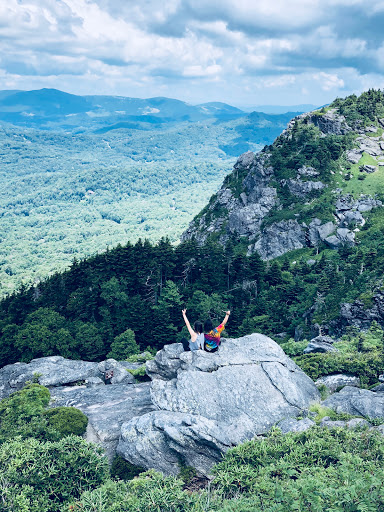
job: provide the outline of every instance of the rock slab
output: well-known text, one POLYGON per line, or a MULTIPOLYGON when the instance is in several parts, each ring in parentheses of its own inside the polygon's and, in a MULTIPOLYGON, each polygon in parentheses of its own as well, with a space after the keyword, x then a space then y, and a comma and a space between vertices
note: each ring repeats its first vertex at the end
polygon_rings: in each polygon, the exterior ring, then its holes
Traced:
POLYGON ((50 389, 51 395, 50 407, 68 406, 80 409, 88 418, 88 424, 86 434, 87 441, 97 443, 103 447, 109 460, 113 460, 120 435, 121 425, 129 419, 148 413, 154 409, 150 395, 149 382, 133 385, 104 385, 91 388, 83 386, 59 387, 50 389))
POLYGON ((365 417, 368 418, 384 418, 384 392, 374 392, 364 389, 359 389, 355 387, 346 386, 339 392, 332 395, 323 402, 324 405, 333 409, 337 412, 341 412, 365 417))
POLYGON ((236 339, 223 340, 219 351, 212 354, 201 351, 191 352, 180 352, 177 365, 175 356, 179 349, 169 347, 156 359, 162 363, 157 376, 155 365, 148 362, 147 367, 152 378, 151 391, 152 402, 158 410, 122 424, 122 434, 118 447, 118 453, 129 461, 150 468, 160 469, 164 474, 175 474, 179 472, 178 461, 194 465, 202 475, 209 476, 211 467, 227 449, 259 434, 265 433, 276 423, 287 417, 296 417, 314 401, 319 399, 319 393, 313 381, 286 355, 278 344, 266 336, 259 334, 255 334, 236 339), (177 366, 176 377, 166 380, 167 350, 170 354, 168 359, 169 373, 172 377, 177 366), (200 459, 196 461, 196 449, 200 459))

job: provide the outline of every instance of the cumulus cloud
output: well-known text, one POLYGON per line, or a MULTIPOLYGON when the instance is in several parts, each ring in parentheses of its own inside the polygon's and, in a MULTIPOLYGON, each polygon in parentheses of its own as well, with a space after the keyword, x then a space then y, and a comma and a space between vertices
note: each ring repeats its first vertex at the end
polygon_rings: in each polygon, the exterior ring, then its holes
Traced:
POLYGON ((164 94, 192 101, 222 100, 237 104, 285 101, 299 104, 301 96, 313 97, 313 102, 324 103, 336 95, 359 90, 367 83, 380 86, 384 69, 384 1, 372 0, 368 4, 362 0, 277 0, 220 0, 85 0, 9 0, 0 4, 0 88, 56 86, 77 93, 94 92, 96 86, 101 93, 143 97, 164 94))

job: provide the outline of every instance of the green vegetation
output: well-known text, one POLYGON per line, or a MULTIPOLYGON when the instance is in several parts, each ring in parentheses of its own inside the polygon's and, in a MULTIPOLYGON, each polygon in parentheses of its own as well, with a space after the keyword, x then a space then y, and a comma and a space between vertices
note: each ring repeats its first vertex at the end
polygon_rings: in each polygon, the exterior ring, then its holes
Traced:
POLYGON ((379 118, 384 118, 384 100, 383 93, 379 90, 370 89, 359 96, 353 94, 343 99, 338 98, 330 104, 329 108, 337 108, 340 113, 345 116, 347 123, 354 128, 356 128, 374 123, 379 118))
POLYGON ((7 441, 11 438, 18 436, 21 440, 31 437, 41 440, 55 441, 70 434, 83 435, 86 429, 88 420, 86 416, 79 410, 72 407, 60 407, 52 409, 47 409, 50 398, 50 394, 48 389, 38 384, 27 384, 24 388, 19 391, 12 393, 8 398, 4 399, 0 402, 0 444, 7 441))
MULTIPOLYGON (((105 133, 71 133, 74 123, 91 122, 85 113, 77 122, 74 117, 62 119, 71 121, 67 132, 45 131, 15 127, 9 124, 0 125, 0 204, 0 298, 18 288, 23 283, 35 283, 56 271, 68 267, 75 257, 80 258, 101 252, 120 243, 132 242, 141 237, 156 241, 166 235, 175 243, 193 217, 204 207, 212 193, 219 188, 224 177, 230 172, 237 156, 244 151, 261 149, 265 143, 270 144, 290 120, 291 114, 272 115, 260 114, 221 122, 210 119, 195 123, 183 122, 155 125, 123 127, 109 130, 105 133)), ((96 118, 92 122, 105 122, 105 118, 96 118)))
POLYGON ((134 355, 140 353, 140 348, 137 344, 135 340, 135 333, 130 329, 128 329, 121 334, 115 337, 111 345, 111 351, 107 355, 108 358, 112 358, 118 360, 125 360, 134 355))
POLYGON ((88 422, 87 418, 80 410, 73 407, 59 407, 50 409, 44 412, 44 416, 48 419, 48 424, 58 432, 63 437, 73 434, 78 436, 82 436, 85 433, 88 422))
POLYGON ((282 435, 278 429, 272 431, 267 438, 248 442, 228 451, 221 462, 214 468, 215 478, 211 488, 192 493, 183 489, 183 481, 172 477, 165 478, 153 472, 148 472, 129 482, 107 482, 96 490, 84 492, 80 500, 74 503, 74 510, 93 512, 102 508, 103 512, 131 512, 139 510, 170 512, 226 512, 290 512, 294 510, 307 510, 311 512, 341 512, 357 510, 380 510, 384 505, 384 495, 383 491, 384 475, 382 464, 384 453, 384 440, 377 432, 351 431, 340 429, 327 430, 316 427, 302 433, 293 433, 282 435))
POLYGON ((145 469, 141 467, 133 465, 121 457, 116 455, 112 463, 110 471, 111 477, 117 480, 129 481, 130 480, 144 472, 145 472, 145 469))
MULTIPOLYGON (((313 354, 299 355, 299 350, 292 354, 295 361, 314 381, 320 377, 337 373, 347 373, 359 376, 362 387, 369 387, 378 383, 378 376, 384 372, 384 331, 374 322, 369 330, 365 332, 359 332, 352 330, 348 335, 344 335, 334 346, 338 351, 324 354, 313 354)), ((282 345, 285 350, 286 345, 288 349, 295 343, 291 341, 282 345)))
POLYGON ((100 448, 90 444, 76 436, 69 436, 55 442, 41 441, 31 438, 24 440, 16 438, 5 443, 0 446, 0 465, 2 469, 2 484, 0 499, 0 511, 35 512, 59 512, 62 508, 63 503, 80 496, 83 491, 95 488, 105 482, 108 476, 108 463, 100 448))

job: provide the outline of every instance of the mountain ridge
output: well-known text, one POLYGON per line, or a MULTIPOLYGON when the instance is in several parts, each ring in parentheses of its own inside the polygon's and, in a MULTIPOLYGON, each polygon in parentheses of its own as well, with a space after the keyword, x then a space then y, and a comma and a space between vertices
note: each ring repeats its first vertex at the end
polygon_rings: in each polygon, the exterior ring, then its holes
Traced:
POLYGON ((250 152, 241 155, 234 166, 234 171, 226 177, 222 187, 211 199, 208 205, 194 220, 182 236, 182 240, 194 238, 199 242, 205 241, 209 236, 216 236, 224 245, 233 237, 240 237, 248 244, 248 254, 257 251, 264 260, 273 259, 291 250, 313 247, 323 242, 332 248, 352 245, 356 242, 354 229, 365 224, 364 213, 384 204, 377 196, 381 190, 375 185, 384 179, 384 151, 383 122, 380 118, 366 126, 350 126, 337 107, 331 107, 300 115, 293 119, 274 143, 257 154, 250 152), (360 200, 351 190, 352 185, 360 190, 360 200))

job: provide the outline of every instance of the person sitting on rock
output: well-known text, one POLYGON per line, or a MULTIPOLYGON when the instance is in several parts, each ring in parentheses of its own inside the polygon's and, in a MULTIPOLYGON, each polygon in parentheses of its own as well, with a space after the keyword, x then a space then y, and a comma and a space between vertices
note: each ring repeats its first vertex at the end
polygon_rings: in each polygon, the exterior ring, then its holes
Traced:
POLYGON ((226 313, 225 317, 221 324, 217 327, 213 328, 212 320, 209 319, 205 321, 204 326, 204 350, 208 352, 215 352, 218 350, 220 343, 220 336, 222 331, 223 331, 229 318, 230 313, 229 309, 226 313))
POLYGON ((202 322, 198 321, 194 322, 194 328, 193 330, 188 319, 186 315, 186 309, 182 309, 183 318, 191 337, 190 341, 184 338, 180 341, 183 345, 184 351, 189 351, 203 350, 204 346, 204 339, 203 326, 202 322))

